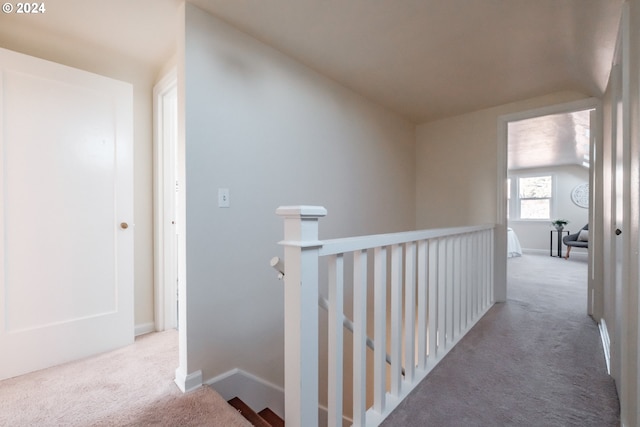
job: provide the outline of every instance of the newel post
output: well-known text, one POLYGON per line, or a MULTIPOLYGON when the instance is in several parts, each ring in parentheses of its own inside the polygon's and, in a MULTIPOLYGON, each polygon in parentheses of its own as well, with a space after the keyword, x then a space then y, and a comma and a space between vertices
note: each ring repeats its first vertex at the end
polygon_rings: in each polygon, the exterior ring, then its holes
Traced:
POLYGON ((318 423, 318 253, 322 243, 318 239, 318 219, 325 216, 327 212, 323 206, 284 206, 277 209, 276 214, 284 218, 284 240, 279 243, 284 246, 285 274, 284 278, 285 330, 285 425, 293 427, 317 427, 318 423))

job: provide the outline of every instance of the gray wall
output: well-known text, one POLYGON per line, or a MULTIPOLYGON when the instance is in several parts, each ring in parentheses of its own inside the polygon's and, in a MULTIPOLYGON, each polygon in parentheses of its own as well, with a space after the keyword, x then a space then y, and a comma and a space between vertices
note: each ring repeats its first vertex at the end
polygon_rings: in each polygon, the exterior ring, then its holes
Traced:
POLYGON ((414 126, 399 116, 372 103, 195 7, 187 3, 185 52, 186 180, 187 332, 189 372, 202 369, 204 381, 237 367, 276 384, 283 385, 283 289, 268 263, 270 258, 283 252, 277 243, 283 237, 283 224, 274 212, 279 205, 306 204, 324 205, 329 215, 320 222, 320 237, 325 238, 407 230, 415 228, 415 141, 414 126), (230 188, 231 208, 217 208, 217 191, 219 187, 230 188))

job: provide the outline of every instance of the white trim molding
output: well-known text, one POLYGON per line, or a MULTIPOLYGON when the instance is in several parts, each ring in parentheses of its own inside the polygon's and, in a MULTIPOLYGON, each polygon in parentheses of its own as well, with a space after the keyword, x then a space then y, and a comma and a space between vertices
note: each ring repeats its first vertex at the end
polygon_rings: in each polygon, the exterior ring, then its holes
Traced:
POLYGON ((142 335, 156 331, 155 330, 155 323, 151 322, 147 322, 147 323, 140 324, 136 324, 134 329, 135 335, 136 337, 142 335))
POLYGON ((601 319, 599 324, 598 324, 603 346, 604 355, 608 374, 611 374, 610 367, 610 339, 607 326, 605 320, 601 319))
POLYGON ((202 371, 200 370, 187 374, 178 368, 175 373, 175 383, 180 389, 183 393, 187 393, 195 390, 199 388, 203 385, 202 376, 202 371))

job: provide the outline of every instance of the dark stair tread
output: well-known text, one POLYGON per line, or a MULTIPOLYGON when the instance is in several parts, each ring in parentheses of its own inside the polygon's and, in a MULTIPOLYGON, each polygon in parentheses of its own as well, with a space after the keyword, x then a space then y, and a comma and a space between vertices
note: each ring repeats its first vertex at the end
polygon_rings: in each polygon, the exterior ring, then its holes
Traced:
POLYGON ((269 408, 266 408, 264 409, 258 413, 262 418, 269 422, 272 427, 285 427, 284 420, 281 418, 269 408))
POLYGON ((228 401, 229 404, 239 411, 244 418, 245 418, 255 426, 258 427, 273 427, 266 420, 259 415, 240 399, 238 397, 234 397, 228 401))

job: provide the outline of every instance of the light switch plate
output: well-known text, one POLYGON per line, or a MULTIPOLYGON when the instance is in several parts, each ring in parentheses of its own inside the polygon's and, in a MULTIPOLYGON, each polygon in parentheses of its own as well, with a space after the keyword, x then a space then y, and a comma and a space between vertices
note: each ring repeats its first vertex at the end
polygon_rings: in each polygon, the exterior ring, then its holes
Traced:
POLYGON ((218 207, 222 208, 226 208, 230 207, 230 196, 229 189, 225 188, 219 188, 218 191, 218 207))

